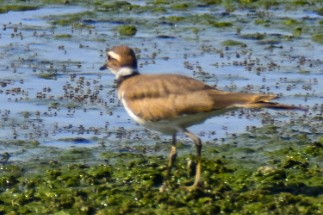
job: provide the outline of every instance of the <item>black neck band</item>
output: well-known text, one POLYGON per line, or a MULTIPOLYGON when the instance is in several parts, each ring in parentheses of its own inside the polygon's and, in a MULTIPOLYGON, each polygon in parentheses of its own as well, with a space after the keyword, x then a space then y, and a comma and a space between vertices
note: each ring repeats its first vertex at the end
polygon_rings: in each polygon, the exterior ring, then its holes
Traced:
POLYGON ((117 80, 117 87, 118 87, 122 84, 123 80, 124 82, 125 80, 138 75, 141 74, 137 71, 135 72, 132 73, 132 74, 124 76, 119 77, 117 80))

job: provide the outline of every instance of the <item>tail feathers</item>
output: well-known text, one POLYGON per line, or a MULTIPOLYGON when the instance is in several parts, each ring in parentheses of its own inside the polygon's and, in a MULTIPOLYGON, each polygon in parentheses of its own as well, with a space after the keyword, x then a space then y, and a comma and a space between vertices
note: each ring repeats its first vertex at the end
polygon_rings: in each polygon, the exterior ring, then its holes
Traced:
POLYGON ((214 90, 210 90, 212 91, 208 91, 208 96, 211 97, 214 109, 220 110, 220 109, 243 108, 267 108, 271 109, 294 110, 299 110, 306 111, 307 109, 302 107, 291 105, 276 103, 271 100, 278 98, 278 95, 270 94, 252 94, 246 93, 230 92, 226 92, 214 90))
POLYGON ((302 107, 291 105, 283 104, 272 102, 265 102, 261 101, 259 102, 243 104, 242 107, 247 108, 264 108, 273 109, 290 110, 296 110, 307 111, 307 109, 302 107))
MULTIPOLYGON (((238 106, 246 108, 267 108, 272 109, 291 110, 296 110, 307 111, 307 109, 305 108, 293 105, 282 104, 280 103, 270 101, 279 97, 277 95, 269 94, 249 94, 249 98, 249 102, 246 102, 239 105, 238 106)), ((248 94, 244 94, 247 96, 248 94)))

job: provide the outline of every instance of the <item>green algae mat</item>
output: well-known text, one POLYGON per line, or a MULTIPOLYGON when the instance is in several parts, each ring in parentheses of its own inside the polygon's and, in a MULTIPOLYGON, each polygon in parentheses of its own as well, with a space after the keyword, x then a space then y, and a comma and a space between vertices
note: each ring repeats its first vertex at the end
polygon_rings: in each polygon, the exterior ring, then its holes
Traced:
MULTIPOLYGON (((161 194, 158 188, 162 185, 166 164, 165 156, 151 155, 149 148, 140 148, 135 152, 109 152, 103 147, 91 149, 85 148, 75 148, 67 150, 47 149, 48 153, 52 155, 45 158, 35 158, 27 162, 9 162, 1 164, 0 189, 0 212, 4 214, 321 214, 323 207, 323 171, 322 167, 323 155, 323 139, 313 142, 307 135, 293 134, 288 141, 270 132, 266 129, 257 129, 257 135, 243 135, 220 146, 215 146, 206 142, 203 152, 203 187, 190 193, 182 187, 193 183, 194 168, 193 168, 194 156, 184 153, 178 160, 171 179, 171 189, 161 194), (259 140, 262 144, 256 144, 259 140)), ((31 143, 25 143, 29 148, 38 147, 31 143)))

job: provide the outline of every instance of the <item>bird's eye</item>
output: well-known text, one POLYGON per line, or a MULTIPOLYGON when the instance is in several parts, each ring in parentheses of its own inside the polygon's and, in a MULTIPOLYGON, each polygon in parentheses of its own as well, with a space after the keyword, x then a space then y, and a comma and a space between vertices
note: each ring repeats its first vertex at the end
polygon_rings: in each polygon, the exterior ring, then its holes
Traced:
POLYGON ((108 61, 112 61, 115 60, 114 58, 109 55, 107 56, 108 60, 108 61))

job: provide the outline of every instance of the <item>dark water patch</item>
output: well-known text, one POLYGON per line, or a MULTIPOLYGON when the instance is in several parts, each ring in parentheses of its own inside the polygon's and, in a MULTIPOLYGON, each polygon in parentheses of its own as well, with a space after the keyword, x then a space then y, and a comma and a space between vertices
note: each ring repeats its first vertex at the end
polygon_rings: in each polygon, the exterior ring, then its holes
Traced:
POLYGON ((177 37, 166 35, 158 35, 157 38, 160 39, 174 39, 177 37))

